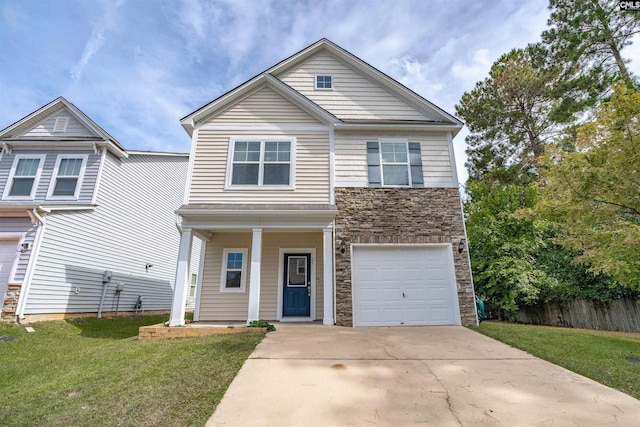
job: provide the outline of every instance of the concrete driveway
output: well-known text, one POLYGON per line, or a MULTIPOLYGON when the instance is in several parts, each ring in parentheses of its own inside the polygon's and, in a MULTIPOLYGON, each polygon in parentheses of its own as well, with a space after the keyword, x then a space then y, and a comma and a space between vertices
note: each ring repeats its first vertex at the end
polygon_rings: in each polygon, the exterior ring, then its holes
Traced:
POLYGON ((345 328, 316 325, 277 324, 277 332, 269 333, 243 366, 208 423, 207 427, 218 426, 438 426, 503 425, 508 426, 605 426, 609 425, 634 426, 640 424, 640 401, 574 373, 462 327, 345 328))

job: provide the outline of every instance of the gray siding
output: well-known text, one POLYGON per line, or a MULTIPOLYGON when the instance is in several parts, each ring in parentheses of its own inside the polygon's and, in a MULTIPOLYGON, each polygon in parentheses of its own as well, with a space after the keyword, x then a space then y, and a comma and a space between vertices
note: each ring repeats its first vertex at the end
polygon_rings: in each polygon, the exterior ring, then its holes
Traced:
POLYGON ((110 311, 116 308, 115 286, 119 283, 124 283, 124 290, 120 296, 119 307, 121 311, 132 310, 139 294, 143 297, 145 310, 168 310, 171 304, 179 241, 174 210, 182 203, 188 160, 186 156, 133 155, 121 161, 108 154, 105 162, 95 211, 60 211, 49 214, 38 262, 24 314, 91 312, 98 310, 102 289, 102 274, 106 269, 113 272, 103 310, 110 311), (146 272, 146 263, 154 265, 146 272))
POLYGON ((25 137, 31 137, 35 138, 44 137, 63 137, 67 138, 72 137, 95 137, 96 135, 88 129, 68 111, 65 109, 48 117, 20 136, 25 137), (67 117, 69 120, 65 132, 54 132, 55 121, 58 116, 67 117))
POLYGON ((37 230, 37 226, 31 223, 30 217, 0 217, 0 233, 22 234, 24 236, 23 243, 29 243, 30 250, 17 254, 19 258, 13 282, 18 282, 18 283, 23 281, 27 266, 31 255, 33 251, 33 245, 35 234, 37 230))
POLYGON ((33 156, 42 155, 46 155, 45 160, 39 180, 37 184, 37 189, 33 201, 36 203, 49 204, 87 204, 91 203, 94 191, 101 158, 101 154, 95 154, 93 150, 13 150, 11 154, 4 154, 0 162, 0 196, 4 192, 10 172, 13 166, 16 155, 29 155, 33 156), (87 162, 82 180, 82 185, 79 193, 78 200, 62 200, 58 199, 52 200, 47 200, 47 195, 57 159, 58 155, 88 155, 87 162))

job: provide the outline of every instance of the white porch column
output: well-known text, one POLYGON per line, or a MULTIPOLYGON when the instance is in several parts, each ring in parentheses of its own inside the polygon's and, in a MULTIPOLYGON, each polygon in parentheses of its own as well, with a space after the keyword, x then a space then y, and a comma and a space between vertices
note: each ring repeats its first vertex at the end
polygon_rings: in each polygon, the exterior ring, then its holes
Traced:
POLYGON ((333 253, 334 249, 332 229, 326 227, 323 231, 323 275, 324 279, 323 286, 324 303, 323 316, 323 325, 334 325, 334 320, 333 315, 334 311, 333 307, 334 303, 333 298, 333 287, 334 267, 333 262, 334 258, 333 253))
POLYGON ((247 323, 259 319, 260 287, 261 261, 262 239, 262 228, 255 228, 253 231, 251 257, 249 291, 249 299, 247 323))
POLYGON ((194 321, 199 321, 200 307, 202 287, 204 270, 206 250, 207 250, 207 244, 208 240, 201 239, 201 246, 199 263, 197 280, 196 287, 196 296, 194 312, 194 321))
POLYGON ((181 326, 185 324, 185 308, 187 295, 188 285, 189 262, 191 257, 192 237, 193 239, 192 229, 183 227, 179 248, 178 260, 177 264, 173 298, 169 324, 171 326, 181 326))

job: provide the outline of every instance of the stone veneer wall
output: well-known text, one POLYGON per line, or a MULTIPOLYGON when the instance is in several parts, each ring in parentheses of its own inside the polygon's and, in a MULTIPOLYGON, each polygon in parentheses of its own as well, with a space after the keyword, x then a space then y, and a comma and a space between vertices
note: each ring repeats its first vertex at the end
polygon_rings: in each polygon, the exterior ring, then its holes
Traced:
POLYGON ((3 305, 0 312, 0 321, 9 321, 13 322, 16 321, 16 315, 17 305, 20 293, 22 283, 9 283, 8 286, 7 292, 5 296, 3 305))
POLYGON ((336 218, 336 325, 353 326, 350 243, 452 243, 453 249, 455 271, 462 326, 476 325, 475 303, 467 251, 458 254, 457 248, 461 238, 465 238, 460 196, 458 188, 336 188, 336 202, 339 212, 336 218), (344 254, 340 253, 340 242, 344 240, 347 245, 347 250, 344 254))

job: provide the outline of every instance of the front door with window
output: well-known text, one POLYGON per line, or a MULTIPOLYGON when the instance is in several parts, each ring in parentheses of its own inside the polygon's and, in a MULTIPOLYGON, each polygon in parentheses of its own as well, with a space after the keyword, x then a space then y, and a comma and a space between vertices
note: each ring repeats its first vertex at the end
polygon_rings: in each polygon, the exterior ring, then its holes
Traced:
POLYGON ((311 271, 310 267, 311 261, 311 254, 284 254, 284 268, 283 301, 283 316, 298 317, 310 317, 311 286, 311 271))

